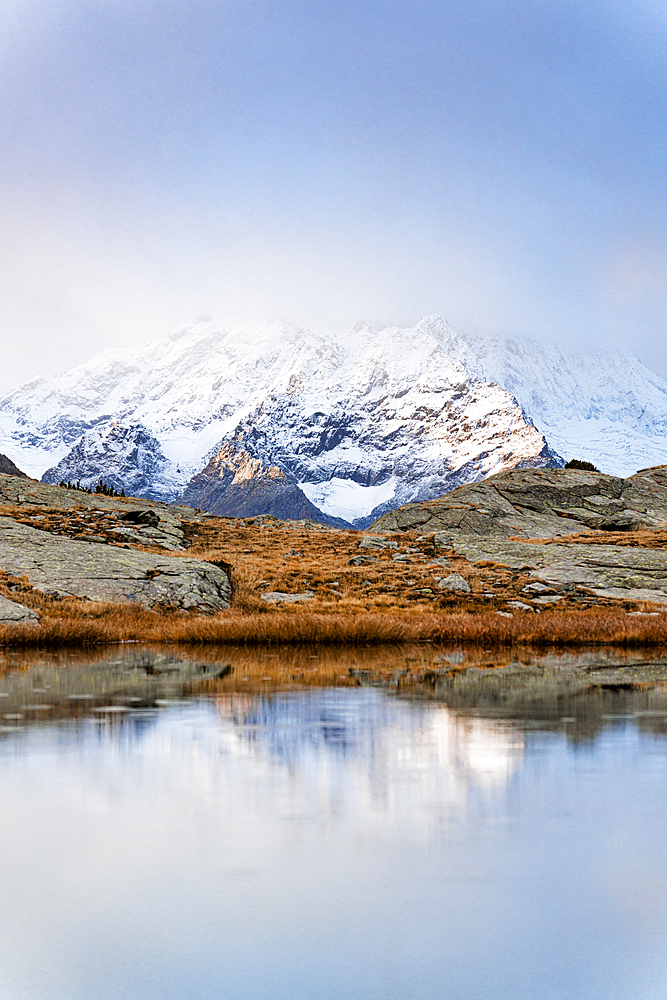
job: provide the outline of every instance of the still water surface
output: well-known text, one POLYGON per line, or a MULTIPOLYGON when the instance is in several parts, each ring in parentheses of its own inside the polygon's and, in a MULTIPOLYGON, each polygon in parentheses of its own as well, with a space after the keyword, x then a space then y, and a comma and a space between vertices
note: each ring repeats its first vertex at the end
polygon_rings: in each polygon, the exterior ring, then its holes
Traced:
MULTIPOLYGON (((329 1000, 420 1000, 665 999, 667 989, 667 712, 632 692, 588 693, 577 702, 578 720, 533 715, 504 718, 406 698, 376 688, 315 689, 262 693, 243 692, 167 699, 118 713, 77 706, 76 717, 47 718, 45 708, 5 722, 0 737, 0 995, 6 1000, 329 1000)), ((49 694, 33 683, 35 706, 49 694)))

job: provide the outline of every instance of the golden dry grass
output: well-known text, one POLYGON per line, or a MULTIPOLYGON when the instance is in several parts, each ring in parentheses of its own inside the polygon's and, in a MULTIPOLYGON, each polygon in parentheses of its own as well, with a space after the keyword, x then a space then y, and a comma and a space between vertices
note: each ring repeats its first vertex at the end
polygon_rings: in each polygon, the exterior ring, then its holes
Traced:
MULTIPOLYGON (((275 521, 217 518, 186 526, 192 547, 180 555, 233 565, 234 596, 232 609, 213 616, 147 610, 135 605, 102 604, 73 598, 55 599, 33 589, 26 579, 16 580, 0 573, 0 594, 34 608, 42 616, 39 626, 0 627, 0 648, 99 646, 121 641, 238 646, 357 646, 420 642, 459 642, 499 649, 520 646, 561 648, 611 644, 622 647, 661 646, 667 641, 667 616, 628 617, 628 610, 656 610, 650 605, 570 595, 556 607, 544 607, 541 614, 516 612, 511 618, 496 614, 521 595, 530 574, 491 563, 473 565, 453 552, 442 553, 415 531, 394 535, 403 551, 410 550, 410 563, 395 563, 392 549, 364 553, 375 558, 357 567, 350 564, 353 557, 364 554, 357 531, 332 531, 318 526, 275 521), (473 587, 470 596, 438 591, 437 578, 453 571, 462 573, 473 587), (312 590, 316 600, 298 605, 269 604, 260 596, 267 591, 303 592, 312 590), (443 567, 432 561, 445 555, 452 565, 443 567)), ((71 533, 79 530, 78 513, 45 511, 45 520, 52 531, 71 533)), ((25 517, 34 515, 3 507, 3 513, 25 517)), ((87 530, 102 530, 91 524, 92 512, 86 511, 87 530)))
POLYGON ((545 545, 574 544, 599 545, 659 549, 667 548, 667 532, 660 529, 639 529, 632 531, 586 531, 546 539, 542 538, 528 539, 517 536, 510 540, 534 544, 545 545))
POLYGON ((197 645, 264 646, 361 646, 418 642, 461 643, 491 648, 527 646, 543 649, 611 645, 623 648, 656 647, 667 643, 667 616, 631 617, 621 609, 574 611, 548 610, 539 616, 523 614, 510 619, 493 612, 434 612, 415 610, 369 614, 344 612, 322 614, 311 610, 280 610, 258 613, 231 610, 212 617, 151 612, 134 606, 96 605, 84 610, 72 608, 58 617, 44 614, 38 626, 0 627, 0 646, 18 648, 95 646, 127 641, 197 645))

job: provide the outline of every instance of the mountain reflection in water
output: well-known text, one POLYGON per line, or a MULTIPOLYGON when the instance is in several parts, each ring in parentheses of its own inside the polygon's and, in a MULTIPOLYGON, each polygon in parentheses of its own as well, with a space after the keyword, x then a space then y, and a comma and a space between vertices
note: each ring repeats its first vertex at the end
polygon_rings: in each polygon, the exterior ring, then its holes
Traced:
MULTIPOLYGON (((81 663, 56 677, 44 658, 27 672, 15 668, 0 680, 0 692, 12 706, 0 740, 0 995, 7 1000, 205 1000, 230 997, 252 1000, 337 1000, 601 998, 664 997, 667 993, 667 742, 664 738, 667 705, 664 687, 576 686, 567 662, 556 666, 569 679, 560 695, 538 664, 523 689, 510 670, 489 688, 475 671, 415 697, 371 687, 199 693, 189 697, 194 669, 164 657, 140 669, 142 653, 106 665, 81 663)), ((595 661, 593 674, 608 677, 610 666, 595 661)))
POLYGON ((448 710, 419 704, 403 704, 371 692, 328 690, 318 694, 280 695, 266 699, 231 697, 216 702, 227 738, 227 751, 256 763, 288 768, 290 793, 302 809, 316 809, 318 816, 339 816, 344 812, 355 826, 383 836, 399 827, 416 842, 464 804, 470 787, 484 788, 505 783, 522 755, 523 736, 496 722, 458 717, 448 710))

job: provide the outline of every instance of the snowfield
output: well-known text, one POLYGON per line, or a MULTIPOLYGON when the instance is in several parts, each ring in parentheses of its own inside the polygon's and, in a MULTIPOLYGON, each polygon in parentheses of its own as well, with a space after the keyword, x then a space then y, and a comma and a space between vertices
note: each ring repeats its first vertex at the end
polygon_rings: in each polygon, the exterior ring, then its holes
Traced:
POLYGON ((317 483, 301 482, 299 486, 310 501, 324 513, 353 523, 371 515, 376 508, 392 503, 399 480, 393 475, 386 482, 372 486, 364 486, 351 479, 342 479, 335 477, 328 481, 317 483))

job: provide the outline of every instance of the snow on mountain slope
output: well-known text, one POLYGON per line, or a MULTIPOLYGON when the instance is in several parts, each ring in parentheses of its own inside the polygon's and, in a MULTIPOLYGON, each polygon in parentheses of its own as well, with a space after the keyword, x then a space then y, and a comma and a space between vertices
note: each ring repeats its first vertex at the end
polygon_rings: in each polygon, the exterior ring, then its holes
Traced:
POLYGON ((48 469, 57 465, 84 436, 82 452, 91 459, 98 454, 100 437, 109 436, 114 425, 139 426, 158 440, 168 463, 161 472, 170 485, 164 497, 173 500, 203 463, 221 437, 232 430, 241 417, 274 391, 284 391, 294 370, 299 370, 305 357, 317 361, 318 351, 326 349, 326 342, 288 325, 279 323, 262 331, 252 339, 241 341, 231 333, 219 332, 206 320, 159 341, 127 349, 105 351, 77 368, 49 379, 41 378, 21 385, 0 400, 0 441, 6 443, 9 455, 25 457, 27 473, 38 478, 48 469))
POLYGON ((53 483, 82 481, 84 485, 90 486, 96 484, 102 475, 107 484, 119 491, 123 489, 128 496, 139 496, 157 500, 175 498, 179 491, 174 481, 174 469, 162 452, 159 441, 140 424, 133 424, 128 427, 114 423, 109 427, 98 427, 86 433, 60 462, 57 467, 57 474, 50 476, 48 481, 53 483))
POLYGON ((64 478, 95 481, 100 475, 116 484, 121 473, 150 493, 174 500, 211 457, 230 447, 261 463, 260 476, 275 465, 309 498, 316 497, 325 513, 359 522, 407 500, 429 497, 504 468, 520 465, 550 465, 559 461, 509 393, 477 376, 475 355, 441 318, 428 318, 407 331, 396 328, 375 332, 364 326, 335 341, 282 322, 242 340, 205 322, 148 345, 103 353, 64 375, 23 384, 0 400, 0 448, 31 474, 57 482, 64 478), (154 439, 155 463, 151 468, 145 446, 154 439))
POLYGON ((393 475, 381 484, 365 486, 350 479, 333 478, 327 481, 316 483, 302 482, 301 489, 310 501, 325 514, 340 518, 350 523, 364 519, 374 509, 392 501, 399 484, 397 477, 393 475))
POLYGON ((604 472, 626 477, 641 468, 667 463, 667 382, 644 365, 632 354, 616 350, 588 355, 562 352, 556 347, 525 339, 464 336, 459 338, 464 347, 459 356, 482 379, 495 381, 514 395, 555 450, 566 459, 577 458, 592 462, 604 472))
MULTIPOLYGON (((325 514, 359 523, 380 509, 429 496, 515 464, 550 464, 555 460, 541 436, 561 455, 589 460, 605 471, 626 476, 639 468, 667 461, 667 383, 629 354, 573 355, 533 341, 456 335, 443 320, 429 317, 412 328, 373 331, 363 325, 344 337, 332 340, 283 322, 244 338, 218 331, 206 320, 154 343, 104 353, 60 376, 25 383, 0 399, 0 450, 32 476, 96 481, 99 476, 146 495, 176 499, 209 459, 228 446, 260 463, 262 477, 275 464, 325 514), (509 394, 515 397, 538 429, 525 419, 509 394)), ((213 473, 208 473, 206 495, 214 490, 213 473)))
POLYGON ((265 467, 276 466, 288 472, 304 493, 326 513, 360 525, 398 504, 438 496, 465 482, 476 481, 496 470, 522 465, 554 465, 559 461, 508 393, 493 384, 481 382, 451 357, 451 330, 440 321, 421 322, 409 334, 396 328, 376 334, 365 328, 344 343, 344 353, 337 353, 335 366, 308 365, 290 379, 287 392, 273 394, 237 423, 235 430, 221 442, 233 452, 245 451, 265 467))

